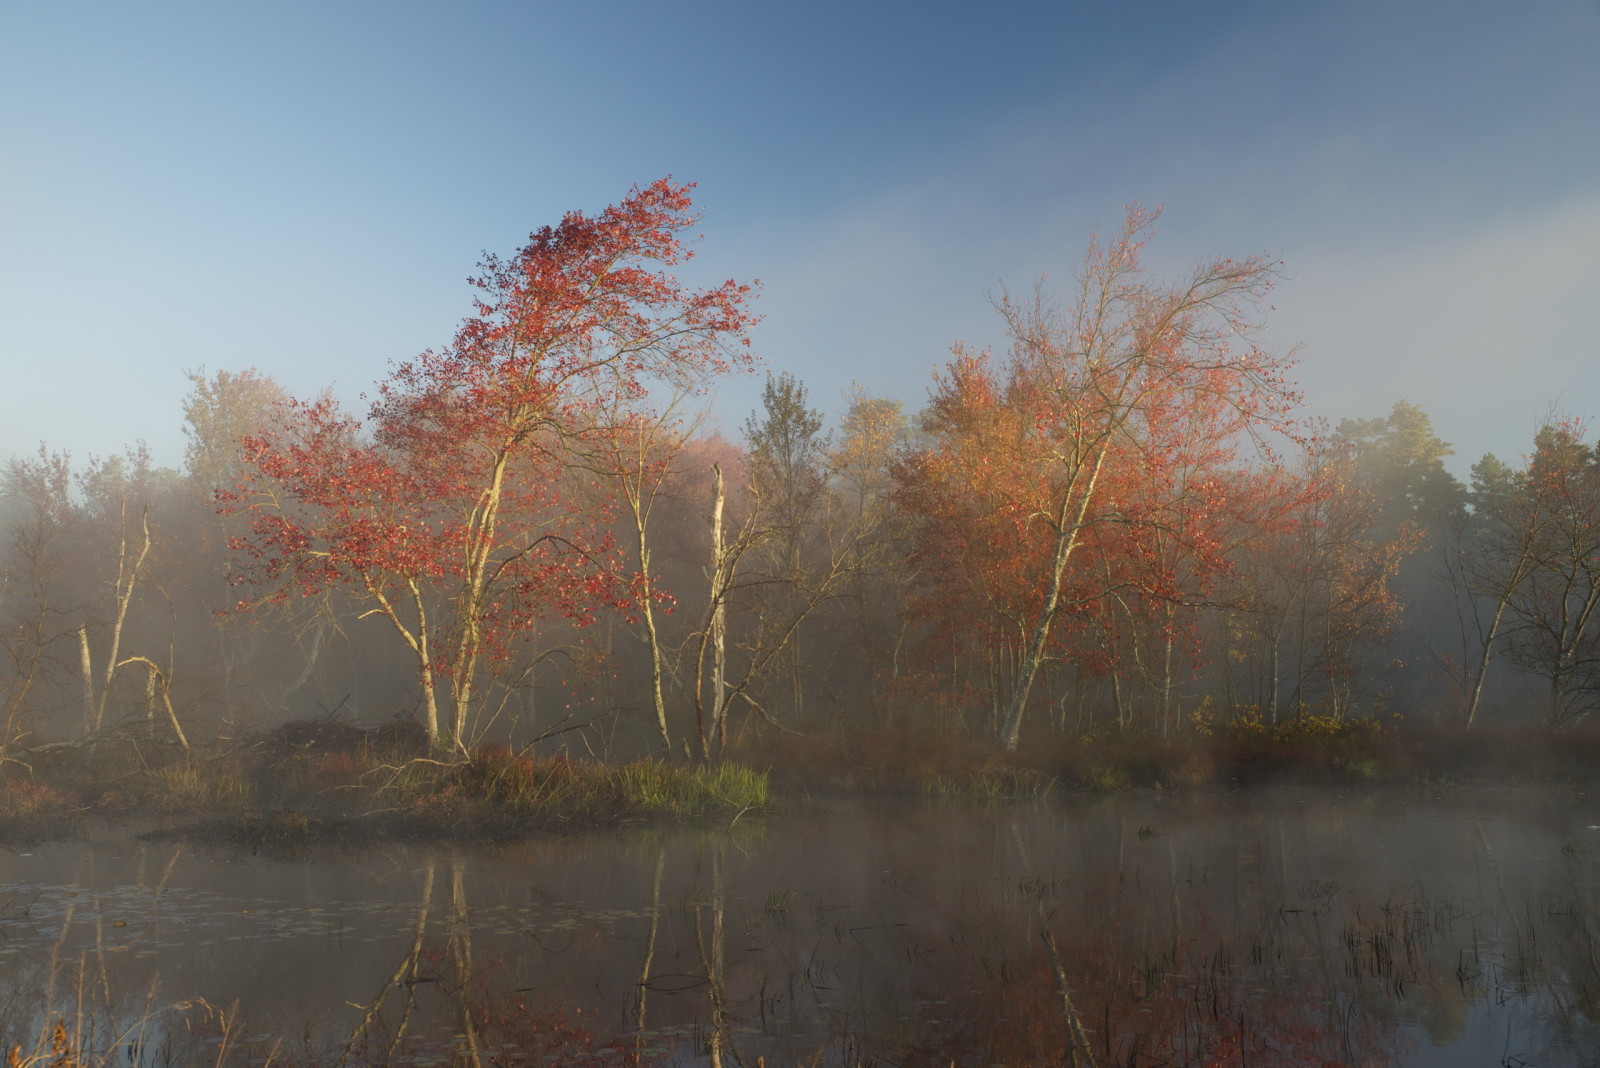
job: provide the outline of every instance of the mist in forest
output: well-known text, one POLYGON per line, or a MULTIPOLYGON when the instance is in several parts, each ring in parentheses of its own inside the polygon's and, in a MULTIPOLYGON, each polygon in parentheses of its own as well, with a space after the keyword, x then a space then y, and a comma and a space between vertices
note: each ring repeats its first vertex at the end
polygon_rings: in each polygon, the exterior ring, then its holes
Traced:
MULTIPOLYGON (((184 469, 155 468, 142 450, 88 460, 49 447, 7 461, 1 482, 4 744, 8 752, 134 729, 175 741, 233 743, 293 721, 416 726, 434 747, 466 753, 485 743, 613 761, 647 755, 704 759, 765 739, 909 730, 984 749, 1116 735, 1154 745, 1189 742, 1231 725, 1575 726, 1600 698, 1599 460, 1580 422, 1550 421, 1518 464, 1484 456, 1463 486, 1427 413, 1411 403, 1318 430, 1271 352, 1240 343, 1267 277, 1253 261, 1209 261, 1169 291, 1136 265, 1148 219, 1132 213, 1121 241, 1090 245, 1083 278, 1104 288, 1112 315, 1085 353, 1061 345, 1084 321, 1045 304, 1001 304, 1012 348, 1000 355, 957 348, 929 383, 926 406, 858 391, 831 425, 795 374, 752 365, 742 345, 752 293, 740 286, 674 291, 673 336, 638 363, 628 347, 562 343, 527 355, 502 347, 506 329, 529 330, 551 301, 592 282, 571 252, 582 215, 540 233, 484 285, 485 302, 448 348, 396 366, 363 419, 327 396, 294 399, 262 368, 189 372, 184 469), (705 397, 714 377, 765 375, 758 408, 712 421, 705 397), (569 271, 543 293, 524 287, 539 263, 569 271), (1172 313, 1184 286, 1205 299, 1172 313)), ((595 219, 632 255, 690 220, 685 192, 661 182, 595 219)), ((626 293, 594 314, 638 341, 659 325, 626 293)))

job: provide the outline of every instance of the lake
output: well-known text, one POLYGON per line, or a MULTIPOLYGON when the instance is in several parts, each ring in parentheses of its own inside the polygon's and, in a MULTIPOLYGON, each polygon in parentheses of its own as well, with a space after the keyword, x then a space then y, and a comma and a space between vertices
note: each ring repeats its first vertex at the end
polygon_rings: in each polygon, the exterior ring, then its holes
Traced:
POLYGON ((411 846, 282 857, 135 838, 127 828, 99 827, 86 839, 0 853, 0 1025, 5 1043, 50 1064, 50 1043, 92 1064, 719 1065, 1264 1065, 1571 1066, 1600 1065, 1600 802, 1572 792, 1356 793, 1278 790, 1118 798, 981 809, 854 801, 730 826, 549 837, 507 848, 411 846))

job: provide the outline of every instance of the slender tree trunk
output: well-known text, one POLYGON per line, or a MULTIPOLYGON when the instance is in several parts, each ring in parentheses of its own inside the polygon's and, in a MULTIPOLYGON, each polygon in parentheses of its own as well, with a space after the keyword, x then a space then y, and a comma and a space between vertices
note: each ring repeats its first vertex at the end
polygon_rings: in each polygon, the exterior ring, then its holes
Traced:
POLYGON ((87 624, 80 624, 78 632, 80 651, 80 668, 83 680, 84 726, 87 732, 92 733, 100 729, 96 716, 92 663, 87 624))
POLYGON ((439 715, 435 680, 431 664, 423 660, 420 670, 420 682, 424 706, 424 730, 430 752, 438 750, 440 745, 439 715))
POLYGON ((1172 696, 1174 687, 1173 670, 1173 658, 1175 641, 1171 629, 1171 621, 1172 609, 1168 606, 1169 626, 1164 641, 1161 704, 1161 719, 1158 736, 1164 741, 1170 737, 1172 722, 1172 696))
POLYGON ((651 664, 651 693, 663 754, 670 755, 671 743, 664 702, 662 657, 657 626, 650 603, 647 598, 642 609, 651 664))
MULTIPOLYGON (((454 670, 449 676, 449 688, 451 703, 451 718, 450 741, 456 750, 463 754, 467 753, 472 727, 473 709, 476 694, 473 679, 476 667, 476 652, 474 648, 465 658, 454 665, 454 670)), ((425 665, 423 671, 429 693, 435 688, 436 682, 431 665, 425 665)))
MULTIPOLYGON (((1499 629, 1513 590, 1508 586, 1498 598, 1480 649, 1476 664, 1470 676, 1466 706, 1464 710, 1464 727, 1469 730, 1473 727, 1480 703, 1488 668, 1492 661, 1494 645, 1498 638, 1499 629)), ((1466 621, 1461 620, 1463 631, 1466 621)))
POLYGON ((666 713, 663 689, 663 660, 658 631, 653 611, 653 586, 650 572, 651 556, 647 539, 647 526, 637 497, 633 506, 635 525, 637 552, 644 583, 641 600, 642 616, 645 626, 646 643, 650 659, 651 679, 651 696, 663 753, 670 756, 671 742, 666 713))
POLYGON ((1045 600, 1022 660, 1001 730, 1001 742, 1007 750, 1015 750, 1020 738, 1021 723, 1033 681, 1043 660, 1047 641, 1058 605, 1065 568, 1076 542, 1076 529, 1059 533, 1045 600))
POLYGON ((18 738, 17 721, 38 676, 40 661, 40 645, 36 632, 31 653, 23 664, 19 665, 18 675, 7 698, 4 730, 0 737, 0 755, 18 738))
MULTIPOLYGON (((424 729, 430 753, 438 750, 440 741, 440 720, 437 697, 437 688, 431 657, 429 623, 421 591, 414 581, 408 584, 417 621, 415 634, 411 633, 402 623, 393 610, 386 605, 386 615, 411 647, 418 659, 420 684, 424 703, 424 729)), ((458 734, 452 741, 459 747, 461 743, 458 734)))
POLYGON ((142 541, 136 557, 130 565, 127 559, 128 551, 125 523, 126 504, 124 501, 122 525, 119 529, 119 547, 118 572, 115 588, 116 606, 105 670, 94 712, 94 729, 99 730, 103 723, 114 674, 120 664, 119 658, 120 644, 126 618, 151 545, 147 506, 141 511, 142 541))
POLYGON ((1109 447, 1106 442, 1099 442, 1074 509, 1074 497, 1082 470, 1080 466, 1064 490, 1056 524, 1056 545, 1044 602, 1019 670, 1000 739, 1006 750, 1015 750, 1020 738, 1021 724, 1033 682, 1044 659, 1048 639, 1058 608, 1065 573, 1094 499, 1109 447))
POLYGON ((711 539, 712 543, 713 597, 710 625, 710 637, 712 648, 712 673, 711 730, 715 751, 719 756, 726 734, 726 711, 724 697, 726 667, 724 594, 727 581, 723 542, 723 514, 725 502, 725 484, 720 465, 713 465, 713 502, 711 539))
MULTIPOLYGON (((801 652, 801 628, 797 622, 793 629, 787 654, 790 677, 792 712, 796 722, 800 722, 803 714, 803 680, 802 676, 803 660, 801 652)), ((802 567, 798 545, 794 545, 790 553, 789 568, 789 582, 786 593, 787 609, 791 620, 796 614, 796 597, 794 584, 801 572, 802 567)), ((789 534, 792 539, 798 540, 798 529, 789 534)))
POLYGON ((695 731, 701 762, 710 761, 710 722, 705 697, 705 660, 710 644, 709 608, 708 619, 698 636, 698 642, 694 658, 693 701, 695 713, 695 731))
POLYGON ((1279 717, 1279 699, 1281 667, 1280 662, 1280 638, 1275 633, 1269 645, 1266 683, 1267 711, 1266 723, 1275 727, 1279 717))
MULTIPOLYGON (((452 743, 459 752, 465 754, 472 725, 476 671, 483 642, 481 620, 489 594, 491 561, 511 448, 503 446, 496 455, 489 484, 480 495, 469 522, 466 543, 466 575, 459 597, 457 617, 460 631, 450 687, 452 702, 452 743)), ((431 666, 424 666, 429 693, 434 685, 431 666)))

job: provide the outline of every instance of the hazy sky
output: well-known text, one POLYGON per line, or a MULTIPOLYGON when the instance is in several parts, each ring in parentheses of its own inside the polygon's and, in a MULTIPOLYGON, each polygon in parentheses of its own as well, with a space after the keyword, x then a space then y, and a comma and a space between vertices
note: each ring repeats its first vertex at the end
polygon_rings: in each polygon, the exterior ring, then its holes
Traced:
MULTIPOLYGON (((765 285, 757 344, 772 369, 793 371, 830 410, 852 382, 918 407, 951 342, 1003 343, 985 293, 1070 274, 1092 229, 1116 225, 1128 201, 1166 207, 1151 261, 1177 269, 1192 257, 1267 252, 1286 263, 1269 339, 1302 350, 1298 374, 1311 412, 1332 418, 1382 415, 1401 397, 1422 405, 1457 451, 1458 472, 1485 450, 1516 458, 1547 410, 1600 417, 1600 1, 1315 3, 1069 2, 755 4, 594 2, 0 2, 0 458, 35 449, 41 440, 85 458, 145 439, 159 464, 181 464, 184 368, 261 369, 304 396, 330 385, 352 402, 396 360, 447 342, 470 303, 466 279, 483 249, 506 252, 570 208, 596 210, 663 174, 696 183, 707 218, 695 268, 702 280, 759 277, 765 285)), ((719 419, 735 432, 759 395, 759 378, 723 387, 719 419)))

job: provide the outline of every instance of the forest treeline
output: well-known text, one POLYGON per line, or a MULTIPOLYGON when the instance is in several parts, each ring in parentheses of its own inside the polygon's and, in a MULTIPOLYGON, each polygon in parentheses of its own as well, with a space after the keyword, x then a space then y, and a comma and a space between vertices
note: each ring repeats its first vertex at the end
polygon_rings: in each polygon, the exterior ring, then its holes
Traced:
POLYGON ((721 377, 752 371, 753 283, 690 288, 674 276, 697 218, 688 188, 663 179, 593 216, 574 213, 479 267, 473 308, 448 345, 390 366, 359 418, 330 397, 290 398, 265 370, 191 371, 184 470, 156 468, 142 449, 82 463, 48 446, 4 465, 0 743, 7 751, 136 727, 186 747, 306 718, 413 719, 439 751, 540 742, 613 759, 647 753, 714 759, 736 738, 889 728, 958 737, 1010 749, 1029 739, 1122 735, 1172 741, 1225 724, 1393 717, 1468 728, 1487 720, 1560 728, 1581 722, 1600 701, 1600 458, 1578 422, 1549 420, 1517 463, 1484 456, 1464 486, 1443 465, 1451 452, 1416 405, 1326 428, 1303 418, 1287 355, 1253 342, 1276 265, 1260 259, 1200 261, 1176 281, 1157 280, 1139 261, 1155 217, 1133 209, 1118 232, 1091 242, 1070 292, 1005 294, 994 301, 1010 342, 997 353, 956 346, 918 409, 856 391, 831 429, 797 376, 768 371, 761 402, 734 439, 705 429, 707 398, 721 377))

